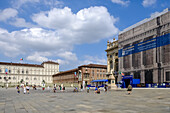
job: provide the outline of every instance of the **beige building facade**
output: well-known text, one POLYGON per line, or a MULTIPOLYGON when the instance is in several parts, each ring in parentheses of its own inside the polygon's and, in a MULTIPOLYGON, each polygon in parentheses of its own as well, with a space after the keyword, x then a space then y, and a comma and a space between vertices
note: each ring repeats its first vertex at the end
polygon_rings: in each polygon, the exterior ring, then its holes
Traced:
POLYGON ((114 84, 117 84, 118 70, 118 41, 115 40, 115 37, 112 42, 109 42, 108 40, 107 45, 107 49, 105 50, 107 53, 107 74, 106 74, 108 78, 108 85, 112 88, 116 88, 116 85, 114 84))
POLYGON ((22 83, 30 85, 42 85, 43 80, 46 84, 53 84, 52 75, 59 72, 59 64, 55 62, 49 61, 46 62, 44 62, 40 65, 32 64, 14 63, 0 62, 0 84, 3 85, 7 83, 13 85, 15 85, 22 82, 22 83))

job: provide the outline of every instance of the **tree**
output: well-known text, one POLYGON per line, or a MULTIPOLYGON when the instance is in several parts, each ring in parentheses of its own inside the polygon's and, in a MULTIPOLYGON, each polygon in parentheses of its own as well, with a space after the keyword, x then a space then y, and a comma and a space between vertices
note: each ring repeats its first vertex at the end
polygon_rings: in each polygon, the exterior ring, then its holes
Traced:
POLYGON ((44 80, 41 82, 45 84, 45 80, 44 80))
POLYGON ((22 82, 25 80, 21 79, 20 83, 24 83, 22 82))

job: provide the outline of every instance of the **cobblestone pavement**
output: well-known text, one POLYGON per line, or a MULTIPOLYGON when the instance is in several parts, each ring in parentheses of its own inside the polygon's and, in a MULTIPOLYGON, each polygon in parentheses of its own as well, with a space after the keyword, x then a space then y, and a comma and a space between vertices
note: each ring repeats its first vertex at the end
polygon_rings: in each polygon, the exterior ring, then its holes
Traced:
POLYGON ((94 91, 90 91, 87 95, 86 91, 75 93, 72 92, 72 89, 68 89, 67 88, 65 92, 60 92, 58 89, 56 93, 54 93, 51 91, 47 90, 43 91, 39 89, 40 90, 30 90, 30 94, 23 94, 23 91, 19 94, 17 94, 17 92, 15 88, 11 88, 7 89, 0 89, 0 113, 55 113, 108 113, 170 113, 170 89, 133 89, 133 91, 131 95, 127 95, 127 94, 126 90, 114 90, 106 92, 101 91, 101 94, 94 94, 94 91))

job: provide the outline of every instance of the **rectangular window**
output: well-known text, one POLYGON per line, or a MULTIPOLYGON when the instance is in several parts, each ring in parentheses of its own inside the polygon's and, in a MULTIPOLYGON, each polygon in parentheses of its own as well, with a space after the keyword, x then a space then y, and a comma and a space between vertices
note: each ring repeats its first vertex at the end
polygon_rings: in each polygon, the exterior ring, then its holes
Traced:
POLYGON ((111 84, 111 80, 108 80, 108 84, 111 84))
POLYGON ((170 72, 166 72, 166 81, 170 81, 170 72))
POLYGON ((9 73, 11 73, 11 70, 9 70, 9 73))

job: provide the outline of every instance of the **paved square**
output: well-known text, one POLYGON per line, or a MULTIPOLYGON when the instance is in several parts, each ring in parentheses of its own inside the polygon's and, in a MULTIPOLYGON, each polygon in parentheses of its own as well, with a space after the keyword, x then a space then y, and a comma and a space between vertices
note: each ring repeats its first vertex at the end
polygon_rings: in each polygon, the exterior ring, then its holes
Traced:
POLYGON ((2 89, 1 87, 0 92, 0 113, 93 113, 147 113, 170 113, 170 89, 133 89, 133 91, 131 95, 127 95, 127 94, 126 90, 120 90, 116 91, 116 90, 109 91, 106 93, 102 91, 101 90, 101 94, 94 94, 94 91, 90 91, 88 95, 85 90, 84 92, 73 93, 71 89, 66 88, 66 92, 60 92, 58 89, 56 93, 47 90, 43 91, 39 89, 37 90, 30 90, 30 94, 23 94, 23 93, 22 89, 20 94, 17 94, 17 92, 16 88, 2 89))

